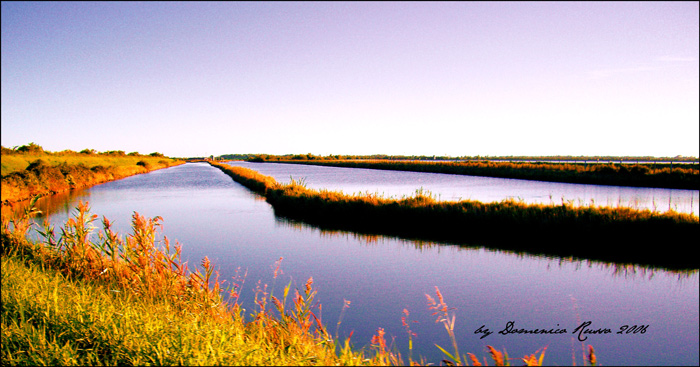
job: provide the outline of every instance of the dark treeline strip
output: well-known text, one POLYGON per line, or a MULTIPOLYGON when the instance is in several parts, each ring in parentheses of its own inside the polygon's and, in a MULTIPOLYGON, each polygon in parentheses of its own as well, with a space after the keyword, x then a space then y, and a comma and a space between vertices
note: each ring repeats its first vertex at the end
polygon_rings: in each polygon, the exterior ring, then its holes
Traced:
POLYGON ((569 204, 555 205, 526 204, 513 201, 489 203, 467 200, 456 202, 439 202, 428 196, 419 194, 415 197, 398 200, 381 198, 374 195, 347 195, 336 192, 308 189, 294 181, 286 185, 279 184, 273 179, 246 168, 211 163, 243 185, 265 196, 277 215, 315 225, 322 228, 348 230, 362 233, 392 235, 406 238, 421 239, 462 244, 485 244, 491 247, 513 251, 567 257, 571 256, 596 260, 656 266, 673 269, 698 269, 698 260, 690 256, 691 240, 700 228, 697 216, 673 212, 661 213, 623 208, 576 207, 569 204))
POLYGON ((566 162, 575 161, 589 162, 593 161, 606 162, 620 162, 637 163, 641 162, 692 163, 698 164, 698 158, 682 156, 670 157, 638 156, 526 156, 456 156, 458 157, 446 156, 390 155, 384 154, 362 155, 315 155, 310 153, 304 154, 287 154, 283 155, 261 154, 226 154, 216 157, 219 160, 250 160, 265 161, 288 160, 375 160, 379 159, 388 160, 459 161, 473 160, 480 161, 559 161, 566 162))
MULTIPOLYGON (((94 155, 117 156, 145 156, 137 152, 131 152, 127 154, 125 151, 118 150, 116 151, 110 151, 98 152, 93 149, 85 149, 79 152, 77 152, 70 150, 66 150, 58 152, 45 151, 42 146, 41 146, 32 142, 31 143, 17 147, 12 148, 0 147, 0 152, 2 155, 29 154, 61 155, 94 155)), ((163 153, 154 152, 147 155, 154 157, 164 157, 163 153)))
POLYGON ((317 160, 281 160, 280 163, 290 163, 335 166, 342 167, 439 173, 506 178, 569 183, 623 186, 685 189, 700 189, 700 171, 697 165, 665 165, 661 166, 652 164, 588 164, 509 162, 479 161, 457 162, 403 161, 388 160, 366 161, 332 160, 321 161, 317 160))

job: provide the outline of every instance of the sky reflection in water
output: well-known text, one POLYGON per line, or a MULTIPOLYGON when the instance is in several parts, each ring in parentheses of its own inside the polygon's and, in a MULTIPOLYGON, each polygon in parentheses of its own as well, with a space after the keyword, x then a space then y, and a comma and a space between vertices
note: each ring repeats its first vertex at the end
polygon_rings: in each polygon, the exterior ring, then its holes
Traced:
MULTIPOLYGON (((414 357, 422 355, 435 364, 445 357, 433 344, 451 345, 443 326, 437 323, 428 308, 425 293, 435 297, 435 286, 439 287, 448 305, 456 308, 456 333, 461 353, 471 352, 484 357, 486 344, 506 349, 511 357, 521 357, 548 345, 545 362, 549 364, 572 364, 572 349, 581 363, 580 344, 571 333, 581 322, 590 320, 593 328, 610 328, 613 334, 590 336, 586 343, 594 346, 602 364, 698 364, 698 272, 683 274, 647 269, 506 253, 477 247, 470 248, 330 231, 276 217, 270 205, 213 167, 200 163, 183 165, 97 186, 59 201, 52 199, 51 220, 58 228, 67 217, 66 208, 75 208, 78 199, 89 200, 92 213, 109 218, 119 233, 128 234, 131 215, 135 211, 148 217, 163 216, 164 235, 183 244, 183 257, 194 267, 207 255, 219 268, 222 278, 230 281, 238 268, 248 272, 241 299, 249 315, 253 310, 254 287, 259 280, 279 297, 287 282, 301 289, 308 278, 313 277, 323 309, 320 316, 334 335, 344 300, 352 302, 343 317, 338 333, 342 341, 354 330, 352 340, 356 347, 366 346, 378 327, 383 327, 403 354, 407 355, 407 337, 400 320, 403 308, 409 310, 412 330, 418 334, 414 339, 414 357), (569 333, 562 335, 491 335, 483 339, 473 332, 483 325, 495 332, 503 329, 508 321, 514 321, 517 328, 566 328, 569 333), (615 334, 622 325, 650 325, 644 334, 615 334), (282 274, 273 280, 274 263, 281 257, 282 274)), ((303 171, 276 172, 277 177, 303 177, 305 166, 292 166, 303 171)))

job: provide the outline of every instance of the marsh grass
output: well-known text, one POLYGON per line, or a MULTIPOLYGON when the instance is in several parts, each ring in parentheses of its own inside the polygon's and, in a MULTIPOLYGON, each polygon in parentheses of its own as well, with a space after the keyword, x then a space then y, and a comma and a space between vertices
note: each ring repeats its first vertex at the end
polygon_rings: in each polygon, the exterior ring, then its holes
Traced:
MULTIPOLYGON (((251 190, 259 194, 264 195, 268 190, 278 186, 279 185, 275 179, 269 176, 263 175, 253 170, 242 167, 237 167, 215 162, 207 162, 211 165, 218 168, 233 179, 234 181, 239 183, 251 190)), ((293 179, 291 185, 297 186, 293 179)))
POLYGON ((293 180, 288 184, 280 184, 270 177, 245 168, 212 163, 241 183, 264 196, 273 207, 277 215, 306 222, 327 229, 336 229, 454 243, 482 243, 495 248, 564 257, 571 256, 611 262, 628 263, 665 267, 671 269, 698 269, 697 259, 684 255, 690 248, 688 242, 700 228, 700 221, 696 215, 672 212, 657 212, 621 207, 577 206, 572 202, 564 201, 560 204, 529 204, 513 199, 490 203, 483 203, 475 200, 439 201, 427 191, 419 189, 414 196, 397 199, 371 195, 349 195, 334 191, 310 189, 293 180), (664 244, 663 249, 641 250, 640 245, 649 244, 664 244))
MULTIPOLYGON (((225 289, 213 265, 205 256, 199 269, 191 269, 180 259, 180 244, 171 249, 168 238, 158 239, 161 217, 146 218, 135 212, 132 219, 132 233, 123 238, 111 230, 109 220, 102 218, 102 229, 94 239, 97 216, 90 214, 88 204, 81 202, 59 234, 48 222, 41 228, 33 228, 31 217, 38 212, 31 206, 11 217, 2 216, 2 309, 2 365, 395 365, 418 365, 410 356, 406 362, 395 348, 387 344, 384 329, 379 327, 371 340, 369 349, 354 350, 348 337, 341 346, 329 334, 320 317, 321 306, 316 300, 312 277, 306 281, 302 290, 292 288, 290 280, 279 297, 259 283, 255 290, 255 308, 248 322, 238 300, 245 276, 234 278, 231 286, 225 289), (25 239, 31 229, 38 232, 44 240, 33 242, 25 239), (223 301, 223 293, 231 294, 228 302, 223 301)), ((460 358, 454 333, 454 319, 436 286, 439 301, 431 306, 450 335, 455 353, 450 355, 440 347, 457 364, 467 363, 466 355, 460 358)), ((411 332, 406 319, 410 315, 405 309, 403 322, 409 335, 409 350, 412 350, 411 332)), ((538 365, 542 363, 543 351, 539 358, 526 356, 521 360, 538 365)), ((274 265, 274 279, 280 274, 281 257, 274 265)), ((499 359, 492 353, 496 365, 508 364, 510 359, 499 359)), ((482 363, 472 354, 468 354, 475 366, 482 363)), ((343 311, 351 304, 345 300, 343 311)))
MULTIPOLYGON (((447 332, 452 344, 452 352, 436 344, 435 345, 448 359, 443 359, 441 364, 448 365, 465 365, 480 366, 485 366, 489 364, 485 356, 481 361, 474 353, 467 353, 460 356, 457 340, 454 333, 456 317, 454 309, 449 307, 438 287, 436 285, 435 292, 437 300, 428 294, 425 295, 428 302, 428 308, 432 311, 432 316, 436 316, 435 322, 443 324, 447 332)), ((546 346, 529 355, 526 355, 521 358, 510 358, 505 350, 501 351, 488 344, 486 347, 491 358, 495 366, 509 366, 513 363, 523 363, 527 366, 542 366, 547 347, 546 346)), ((587 351, 582 352, 583 364, 585 366, 589 365, 593 366, 597 364, 597 358, 594 350, 592 346, 588 344, 587 351)), ((574 358, 573 365, 576 365, 574 358)), ((406 310, 403 311, 408 314, 406 310)))
POLYGON ((148 156, 130 156, 92 155, 77 154, 73 155, 47 154, 27 154, 23 155, 2 155, 2 175, 4 176, 14 172, 25 170, 34 162, 40 160, 44 161, 46 165, 52 166, 67 165, 72 166, 81 164, 89 168, 101 166, 106 167, 134 166, 141 161, 154 165, 163 164, 159 161, 175 161, 167 158, 148 156))
POLYGON ((2 159, 2 190, 1 197, 3 205, 29 199, 37 195, 43 196, 96 185, 102 183, 183 163, 183 161, 168 158, 156 153, 145 156, 133 152, 128 155, 123 152, 87 153, 65 152, 54 153, 46 151, 35 145, 34 148, 24 152, 3 148, 2 159))
POLYGON ((378 160, 366 161, 342 160, 278 160, 284 163, 319 165, 356 168, 440 173, 533 180, 557 182, 625 186, 688 189, 700 189, 700 171, 697 165, 689 165, 623 164, 607 163, 585 164, 529 162, 468 161, 464 162, 447 162, 378 160))
MULTIPOLYGON (((167 238, 156 240, 162 218, 146 218, 134 212, 132 223, 133 232, 123 239, 111 230, 109 220, 102 218, 103 230, 94 238, 97 216, 90 214, 87 203, 81 203, 59 234, 47 223, 36 229, 44 239, 32 243, 24 238, 32 226, 26 211, 11 218, 2 217, 2 276, 3 364, 50 364, 73 365, 118 364, 176 364, 199 365, 228 364, 257 365, 338 363, 333 344, 315 313, 313 279, 308 279, 303 292, 290 292, 291 283, 284 290, 282 302, 259 287, 255 297, 258 309, 252 322, 245 322, 244 311, 237 302, 242 281, 235 279, 232 287, 226 289, 208 258, 203 258, 200 268, 190 269, 180 258, 180 244, 172 248, 167 238), (271 298, 281 317, 274 318, 267 305, 271 298), (223 301, 223 292, 230 293, 233 304, 223 301), (290 310, 285 309, 288 295, 293 295, 290 310)), ((342 364, 356 364, 363 358, 359 353, 346 351, 342 364)))

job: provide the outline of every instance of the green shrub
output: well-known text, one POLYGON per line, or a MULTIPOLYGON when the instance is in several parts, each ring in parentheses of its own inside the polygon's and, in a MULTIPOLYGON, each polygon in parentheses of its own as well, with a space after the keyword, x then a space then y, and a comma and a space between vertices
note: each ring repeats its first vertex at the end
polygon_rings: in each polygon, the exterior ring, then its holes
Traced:
POLYGON ((17 149, 18 152, 29 154, 43 154, 44 152, 43 148, 35 143, 32 142, 27 145, 24 145, 18 148, 17 149))

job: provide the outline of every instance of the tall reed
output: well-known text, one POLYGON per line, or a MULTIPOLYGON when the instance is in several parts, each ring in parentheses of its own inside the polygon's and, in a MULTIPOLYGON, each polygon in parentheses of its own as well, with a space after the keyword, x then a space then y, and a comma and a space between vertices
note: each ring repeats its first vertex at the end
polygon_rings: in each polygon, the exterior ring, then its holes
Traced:
MULTIPOLYGON (((53 315, 46 320, 47 324, 31 332, 46 335, 38 339, 45 345, 48 338, 61 345, 71 346, 70 353, 74 358, 67 361, 59 357, 53 361, 96 364, 136 364, 151 363, 180 364, 188 360, 188 364, 338 364, 333 340, 328 335, 315 310, 313 280, 309 279, 303 292, 294 291, 293 309, 284 309, 290 285, 284 291, 283 302, 274 302, 280 312, 280 318, 275 318, 267 307, 267 295, 255 294, 260 308, 253 322, 246 323, 235 293, 240 292, 240 282, 225 290, 213 264, 205 257, 201 263, 201 268, 189 269, 187 263, 182 261, 180 244, 172 249, 167 238, 159 239, 157 233, 162 221, 160 217, 146 218, 135 212, 132 219, 132 232, 123 239, 111 230, 109 219, 102 218, 103 231, 95 238, 97 216, 90 214, 88 204, 81 202, 59 233, 47 223, 36 229, 43 237, 38 243, 24 239, 32 225, 25 213, 12 218, 2 217, 2 257, 16 259, 31 266, 54 271, 79 288, 112 296, 95 306, 88 306, 91 320, 104 308, 119 308, 108 314, 133 313, 132 309, 156 319, 183 325, 184 332, 158 331, 163 325, 150 329, 147 337, 129 325, 132 335, 117 338, 99 337, 99 344, 81 351, 84 346, 75 335, 84 325, 86 335, 102 334, 122 324, 100 319, 97 326, 76 324, 73 318, 61 312, 62 325, 77 331, 62 335, 53 334, 53 315), (213 326, 221 336, 217 350, 212 350, 214 343, 202 349, 200 337, 190 334, 195 324, 201 324, 201 331, 210 331, 213 326), (167 349, 177 354, 168 356, 160 354, 157 360, 151 359, 154 351, 161 353, 163 344, 171 345, 167 349), (223 292, 231 292, 231 302, 224 302, 223 292), (196 359, 177 360, 193 353, 196 359), (192 343, 197 344, 198 351, 191 351, 192 343), (153 314, 151 308, 165 314, 153 314), (239 350, 248 351, 241 357, 239 350), (181 345, 186 339, 188 347, 181 345)), ((23 342, 24 332, 13 327, 13 348, 3 348, 3 361, 37 361, 23 358, 37 351, 23 342)), ((26 329, 25 305, 33 304, 32 297, 22 297, 9 308, 3 291, 3 320, 19 319, 17 328, 26 329)), ((360 353, 346 351, 343 364, 361 360, 360 353)), ((70 304, 84 305, 89 300, 68 295, 70 304)), ((138 315, 137 320, 130 316, 130 322, 148 322, 138 315)), ((19 284, 11 294, 24 293, 19 284)), ((3 268, 3 290, 13 288, 5 288, 7 278, 3 268)), ((86 310, 68 308, 80 315, 86 310)))
MULTIPOLYGON (((320 318, 321 305, 316 302, 313 278, 307 280, 302 290, 291 288, 291 282, 285 286, 280 297, 267 290, 267 286, 256 286, 254 319, 247 323, 237 299, 242 279, 234 278, 234 285, 225 291, 213 264, 205 257, 199 269, 190 270, 180 257, 182 246, 176 245, 173 252, 166 237, 159 241, 157 233, 163 218, 146 218, 135 212, 132 218, 132 232, 124 239, 112 231, 110 221, 103 217, 102 230, 94 240, 97 216, 90 214, 88 204, 81 202, 58 236, 49 222, 36 229, 44 239, 37 242, 28 241, 25 237, 34 225, 29 219, 36 211, 31 207, 12 218, 2 216, 2 296, 3 364, 116 365, 174 365, 404 365, 401 353, 391 350, 386 341, 384 329, 380 327, 370 342, 370 351, 352 349, 349 337, 339 349, 320 318), (230 292, 233 305, 223 301, 222 292, 230 292)), ((465 356, 460 357, 454 332, 455 316, 451 314, 437 286, 438 302, 433 301, 432 309, 440 315, 438 321, 444 323, 453 343, 454 354, 447 353, 457 365, 467 361, 465 356)), ((521 359, 527 363, 542 363, 543 351, 538 359, 535 354, 521 359)), ((279 270, 281 259, 275 265, 275 279, 279 270)), ((409 355, 408 365, 418 364, 409 355)), ((473 354, 469 354, 472 361, 478 361, 473 354)))

